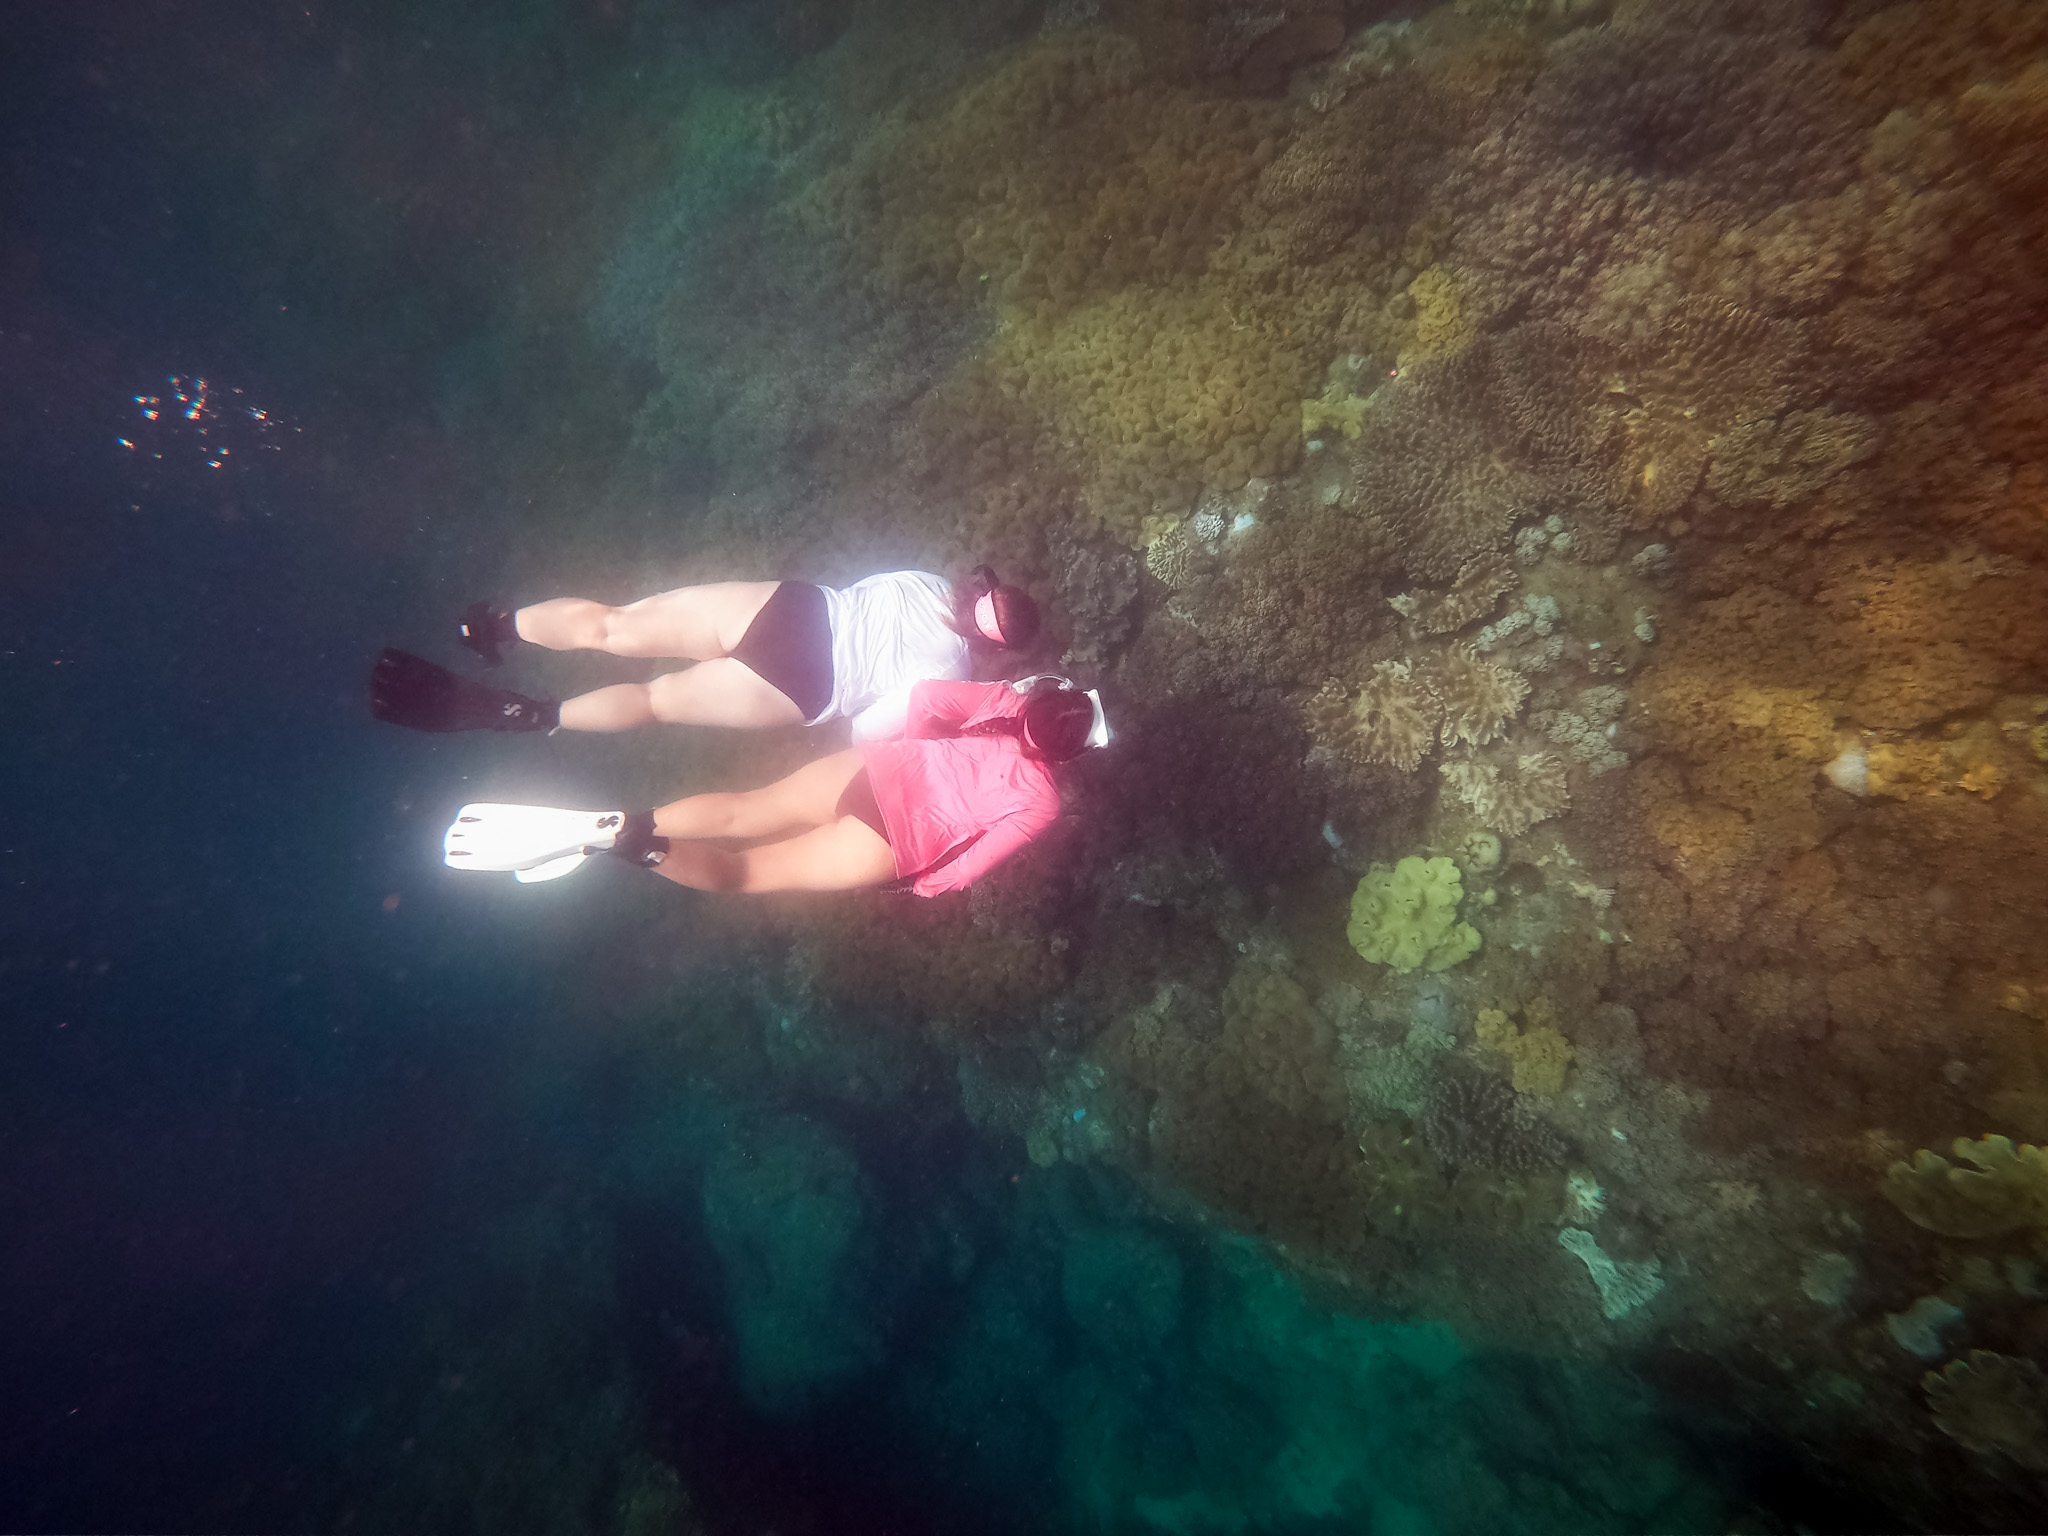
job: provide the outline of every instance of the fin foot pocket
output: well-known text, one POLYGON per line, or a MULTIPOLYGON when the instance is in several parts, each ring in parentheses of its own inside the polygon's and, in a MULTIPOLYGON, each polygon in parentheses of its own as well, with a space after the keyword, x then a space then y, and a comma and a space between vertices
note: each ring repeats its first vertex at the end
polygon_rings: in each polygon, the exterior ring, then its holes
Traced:
POLYGON ((372 712, 378 720, 430 733, 487 729, 501 731, 548 731, 559 725, 559 705, 557 701, 535 699, 506 690, 493 689, 462 678, 432 662, 404 651, 385 648, 372 670, 370 685, 372 712))

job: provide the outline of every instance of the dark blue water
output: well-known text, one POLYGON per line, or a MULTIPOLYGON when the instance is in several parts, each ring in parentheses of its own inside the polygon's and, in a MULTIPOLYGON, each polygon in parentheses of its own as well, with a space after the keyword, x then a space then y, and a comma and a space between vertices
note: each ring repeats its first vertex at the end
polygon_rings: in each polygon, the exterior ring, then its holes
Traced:
POLYGON ((1883 1516, 1811 1495, 1814 1471, 1707 1402, 1616 1372, 1469 1345, 1427 1317, 1364 1316, 1195 1208, 1159 1206, 1107 1168, 1035 1164, 965 1116, 952 1059, 890 1020, 802 1005, 783 951, 722 927, 704 903, 603 868, 543 892, 466 885, 438 864, 437 834, 459 800, 504 791, 568 803, 653 796, 663 766, 643 748, 400 736, 369 721, 362 678, 385 643, 447 655, 451 615, 553 557, 583 572, 642 558, 690 529, 604 512, 597 498, 647 381, 552 294, 535 243, 621 171, 594 158, 659 118, 662 100, 631 40, 662 35, 701 72, 746 79, 778 68, 775 16, 743 5, 645 7, 558 5, 78 5, 13 18, 2 86, 6 205, 0 228, 0 701, 8 726, 0 766, 0 1234, 0 1527, 24 1530, 818 1532, 1704 1530, 1782 1518, 1851 1527, 1883 1516), (573 535, 559 520, 588 491, 593 514, 573 535))

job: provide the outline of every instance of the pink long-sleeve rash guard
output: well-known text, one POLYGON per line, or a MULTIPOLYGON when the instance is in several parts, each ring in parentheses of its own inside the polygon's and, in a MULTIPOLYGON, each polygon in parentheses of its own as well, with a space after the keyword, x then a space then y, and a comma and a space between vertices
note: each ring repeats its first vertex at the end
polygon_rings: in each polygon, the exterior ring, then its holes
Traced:
POLYGON ((1025 699, 1008 683, 924 681, 911 690, 905 739, 865 744, 861 748, 878 805, 895 853, 898 878, 910 878, 910 890, 925 897, 963 888, 1050 828, 1060 814, 1060 796, 1048 765, 1025 756, 1018 737, 960 735, 985 720, 1021 714, 1025 699))

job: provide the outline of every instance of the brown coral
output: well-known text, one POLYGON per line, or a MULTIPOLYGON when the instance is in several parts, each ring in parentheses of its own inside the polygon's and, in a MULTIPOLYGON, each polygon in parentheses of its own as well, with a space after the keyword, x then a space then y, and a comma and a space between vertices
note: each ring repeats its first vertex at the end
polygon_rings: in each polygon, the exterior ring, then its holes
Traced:
POLYGON ((1408 662, 1379 662, 1365 685, 1344 707, 1340 719, 1348 738, 1348 752, 1363 761, 1385 763, 1403 771, 1412 771, 1433 744, 1440 712, 1434 695, 1408 662))
POLYGON ((1481 1050, 1506 1056, 1511 1064, 1511 1081, 1516 1092, 1536 1097, 1549 1097, 1561 1091, 1573 1052, 1572 1046, 1559 1031, 1545 1021, 1550 1016, 1547 1006, 1540 1010, 1532 1002, 1529 1029, 1518 1031, 1505 1012, 1495 1009, 1480 1010, 1475 1023, 1475 1038, 1481 1050))
POLYGON ((1505 666, 1481 659, 1470 645, 1458 644, 1449 647, 1430 670, 1429 685, 1442 711, 1442 741, 1447 748, 1462 743, 1480 746, 1502 735, 1519 710, 1530 689, 1527 677, 1505 666))
POLYGON ((1562 1137, 1546 1122, 1523 1104, 1506 1081, 1469 1070, 1450 1072, 1435 1084, 1425 1101, 1419 1119, 1424 1141, 1442 1162, 1455 1168, 1478 1163, 1513 1175, 1527 1175, 1563 1164, 1569 1152, 1562 1137))
POLYGON ((1451 633, 1491 613, 1503 594, 1512 591, 1519 581, 1511 562, 1503 555, 1490 552, 1466 563, 1449 589, 1441 592, 1417 590, 1388 599, 1390 606, 1411 621, 1417 633, 1427 635, 1451 633))
POLYGON ((1456 352, 1417 361, 1383 389, 1367 418, 1355 458, 1358 501, 1365 514, 1393 534, 1408 572, 1424 581, 1451 581, 1478 560, 1499 551, 1515 518, 1549 509, 1568 510, 1589 539, 1589 552, 1610 541, 1623 519, 1607 498, 1613 408, 1598 380, 1599 349, 1556 324, 1530 323, 1496 335, 1483 335, 1456 352))
POLYGON ((1469 759, 1446 761, 1439 769, 1448 785, 1486 826, 1506 836, 1517 836, 1529 827, 1565 811, 1570 801, 1563 760, 1553 753, 1519 754, 1512 774, 1505 778, 1496 764, 1469 759))
POLYGON ((1942 1371, 1927 1371, 1922 1381, 1936 1425, 1951 1438, 1980 1455, 2001 1455, 2032 1472, 2048 1472, 2048 1378, 2032 1361, 1983 1350, 1972 1350, 1966 1358, 1952 1361, 1942 1371))
POLYGON ((1780 419, 1759 418, 1739 425, 1715 440, 1713 464, 1706 484, 1715 495, 1732 502, 1765 502, 1780 509, 1819 490, 1847 467, 1871 456, 1876 451, 1878 424, 1871 418, 1823 410, 1790 412, 1780 419))

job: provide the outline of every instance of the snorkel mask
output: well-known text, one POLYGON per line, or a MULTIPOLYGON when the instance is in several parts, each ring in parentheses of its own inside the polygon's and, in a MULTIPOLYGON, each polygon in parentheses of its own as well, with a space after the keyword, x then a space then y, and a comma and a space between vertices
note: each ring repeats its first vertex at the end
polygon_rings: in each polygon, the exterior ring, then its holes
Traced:
MULTIPOLYGON (((1084 744, 1089 748, 1103 748, 1110 743, 1112 736, 1098 689, 1083 690, 1093 709, 1093 720, 1084 744)), ((1039 674, 1014 681, 1011 686, 1021 695, 1028 694, 1039 681, 1054 681, 1064 690, 1071 691, 1077 687, 1072 680, 1057 674, 1039 674)))

